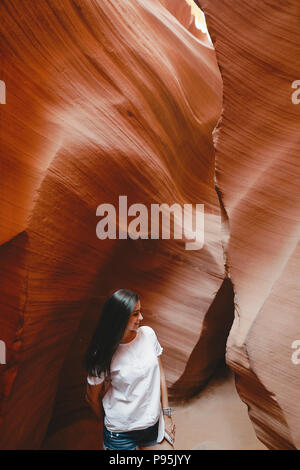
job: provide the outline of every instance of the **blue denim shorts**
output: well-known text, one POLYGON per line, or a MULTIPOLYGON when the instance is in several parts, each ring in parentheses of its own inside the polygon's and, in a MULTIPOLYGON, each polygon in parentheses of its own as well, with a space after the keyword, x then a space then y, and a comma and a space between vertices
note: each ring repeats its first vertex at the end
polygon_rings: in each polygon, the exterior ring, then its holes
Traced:
POLYGON ((158 429, 158 425, 159 421, 152 426, 145 429, 125 432, 112 432, 107 429, 104 424, 103 433, 103 446, 104 450, 135 450, 139 447, 149 447, 157 444, 158 429))

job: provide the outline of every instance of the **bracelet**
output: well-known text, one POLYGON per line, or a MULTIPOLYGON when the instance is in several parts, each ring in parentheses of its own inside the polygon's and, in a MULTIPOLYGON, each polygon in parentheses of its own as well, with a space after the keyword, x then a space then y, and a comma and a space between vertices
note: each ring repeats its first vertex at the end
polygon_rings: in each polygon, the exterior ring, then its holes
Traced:
POLYGON ((164 408, 162 409, 163 413, 163 415, 172 416, 172 408, 170 407, 166 408, 164 408))

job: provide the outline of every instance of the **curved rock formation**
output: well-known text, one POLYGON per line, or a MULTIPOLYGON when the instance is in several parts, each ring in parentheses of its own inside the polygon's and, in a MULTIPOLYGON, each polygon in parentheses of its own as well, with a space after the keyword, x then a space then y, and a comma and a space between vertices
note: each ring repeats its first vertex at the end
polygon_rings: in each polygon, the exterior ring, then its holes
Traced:
MULTIPOLYGON (((159 1, 118 0, 114 1, 48 0, 34 4, 19 0, 2 1, 0 6, 1 22, 2 77, 7 87, 7 104, 1 108, 1 138, 3 165, 7 169, 3 193, 1 214, 3 274, 1 286, 1 335, 7 344, 7 365, 2 367, 1 449, 36 449, 41 446, 48 427, 48 435, 65 426, 63 447, 86 448, 84 437, 95 430, 92 414, 84 401, 86 374, 82 367, 82 357, 98 318, 102 302, 112 290, 124 286, 138 291, 145 311, 145 322, 155 327, 164 351, 164 363, 169 386, 173 384, 173 397, 186 395, 206 382, 224 356, 226 338, 232 322, 232 310, 218 300, 228 288, 222 286, 224 273, 219 203, 214 188, 214 152, 211 134, 221 114, 222 83, 213 48, 190 34, 159 1), (99 240, 96 236, 96 207, 102 203, 118 204, 119 195, 128 195, 128 205, 134 203, 205 204, 205 245, 201 251, 186 251, 184 240, 99 240), (201 349, 201 331, 217 317, 218 327, 203 336, 206 346, 218 338, 220 348, 201 358, 194 352, 201 349), (193 350, 192 366, 185 367, 193 350), (210 307, 216 297, 217 310, 210 307), (76 443, 72 437, 78 429, 76 443)), ((96 431, 89 448, 100 448, 96 431)))
POLYGON ((300 326, 298 318, 299 290, 297 286, 299 275, 299 190, 297 178, 299 151, 299 127, 300 107, 292 103, 292 82, 299 77, 299 8, 296 1, 280 2, 274 0, 267 2, 253 1, 247 4, 241 0, 234 1, 199 0, 199 4, 206 14, 209 30, 215 40, 216 52, 224 83, 224 101, 222 119, 216 132, 216 161, 217 183, 229 222, 230 240, 227 249, 227 261, 235 293, 235 320, 227 344, 227 362, 236 373, 238 392, 247 405, 258 437, 271 449, 300 448, 299 367, 291 361, 293 341, 300 339, 300 326))
POLYGON ((63 0, 44 0, 33 4, 24 0, 1 0, 0 11, 1 80, 6 84, 6 104, 0 107, 3 176, 0 221, 1 232, 0 263, 2 273, 0 330, 7 347, 7 365, 1 365, 0 447, 7 449, 47 449, 47 439, 56 433, 63 436, 60 448, 100 448, 98 426, 84 400, 86 375, 81 361, 106 296, 123 285, 140 293, 146 323, 154 327, 164 348, 163 360, 172 398, 188 397, 204 385, 224 358, 225 346, 233 318, 233 288, 235 295, 235 320, 228 339, 226 361, 235 371, 237 388, 261 440, 271 449, 300 448, 298 395, 300 366, 291 361, 293 341, 300 339, 297 317, 299 264, 296 172, 300 108, 291 103, 292 83, 297 77, 297 5, 292 1, 253 2, 200 0, 216 47, 218 61, 207 37, 194 27, 189 6, 178 0, 63 0), (96 209, 100 203, 113 203, 117 208, 119 195, 128 195, 128 206, 134 203, 205 204, 205 245, 201 251, 185 251, 185 240, 99 240, 96 236, 96 209), (215 133, 216 166, 212 134, 222 112, 222 84, 218 63, 223 76, 224 96, 222 119, 215 133))

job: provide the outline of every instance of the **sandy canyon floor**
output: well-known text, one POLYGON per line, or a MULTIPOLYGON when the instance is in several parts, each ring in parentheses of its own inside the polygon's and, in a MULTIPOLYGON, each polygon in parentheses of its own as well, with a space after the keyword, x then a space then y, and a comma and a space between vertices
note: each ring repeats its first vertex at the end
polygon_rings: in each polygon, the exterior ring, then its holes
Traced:
POLYGON ((234 375, 228 367, 218 370, 218 372, 203 390, 197 396, 185 403, 175 407, 174 419, 176 423, 176 449, 180 450, 185 449, 195 449, 208 450, 212 449, 225 450, 265 450, 267 449, 257 438, 255 433, 247 411, 247 407, 240 399, 235 388, 234 375))

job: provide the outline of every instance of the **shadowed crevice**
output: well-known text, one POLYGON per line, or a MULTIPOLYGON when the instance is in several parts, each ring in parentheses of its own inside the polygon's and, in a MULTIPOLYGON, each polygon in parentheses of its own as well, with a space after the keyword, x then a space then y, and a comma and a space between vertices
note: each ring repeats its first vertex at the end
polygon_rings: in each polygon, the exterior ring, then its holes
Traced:
POLYGON ((169 391, 170 400, 176 401, 190 398, 203 389, 218 367, 225 364, 225 359, 226 343, 234 318, 234 296, 233 287, 230 279, 225 278, 205 316, 199 339, 191 354, 186 366, 183 374, 178 381, 173 384, 169 391))

